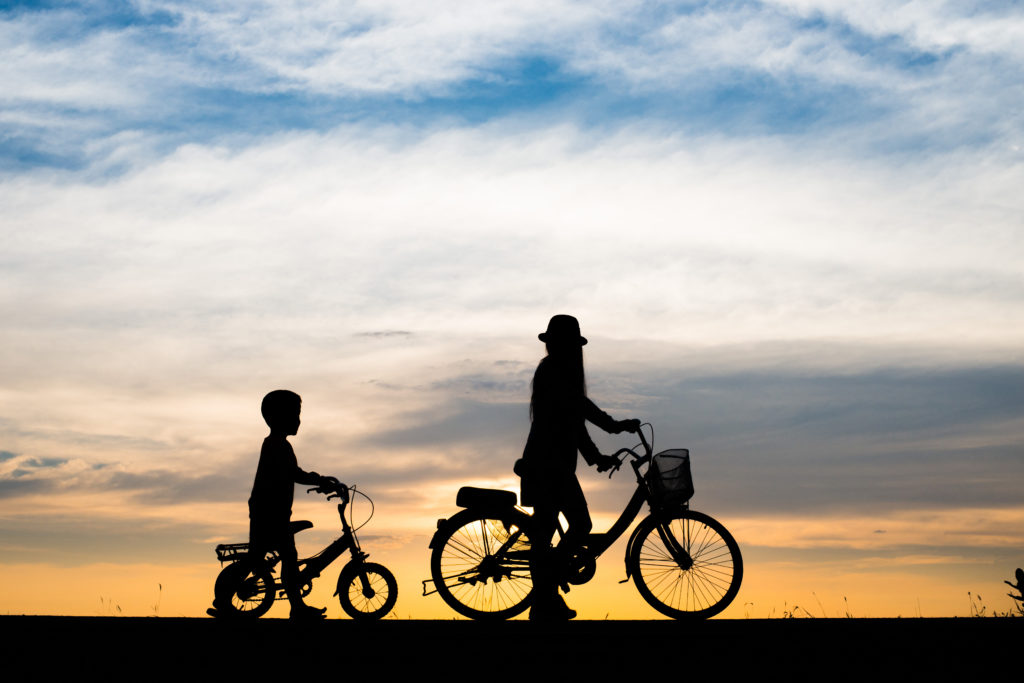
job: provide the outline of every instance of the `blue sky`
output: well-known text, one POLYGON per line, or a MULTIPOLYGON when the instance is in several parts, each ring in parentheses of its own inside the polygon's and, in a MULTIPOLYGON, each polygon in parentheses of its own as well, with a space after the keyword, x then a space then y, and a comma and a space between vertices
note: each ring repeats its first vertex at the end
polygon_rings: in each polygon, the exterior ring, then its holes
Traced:
MULTIPOLYGON (((365 485, 379 503, 375 530, 412 563, 436 518, 449 512, 460 483, 515 487, 510 467, 525 441, 530 376, 542 351, 535 337, 554 313, 576 313, 584 328, 591 395, 612 415, 650 418, 661 446, 688 446, 694 452, 700 507, 734 527, 757 575, 776 577, 758 595, 803 590, 808 574, 786 579, 786 553, 816 556, 822 576, 882 558, 902 576, 931 581, 937 612, 951 613, 944 597, 1010 575, 1024 530, 1018 483, 1024 473, 1022 166, 1024 12, 1013 3, 775 1, 771 2, 253 2, 225 7, 157 0, 119 3, 4 3, 0 12, 0 302, 5 320, 0 359, 0 539, 10 572, 137 562, 143 545, 152 561, 191 569, 204 587, 211 543, 245 533, 245 500, 263 427, 255 407, 266 390, 289 386, 305 398, 299 462, 365 485)), ((615 511, 629 482, 593 477, 583 482, 598 517, 615 511)), ((872 585, 859 575, 845 578, 870 595, 872 585)), ((203 595, 181 610, 200 612, 203 595)))
POLYGON ((565 120, 599 135, 634 124, 664 132, 737 137, 785 136, 818 144, 839 135, 860 154, 916 154, 1020 142, 1019 9, 1012 3, 861 3, 854 7, 828 2, 594 3, 495 3, 485 10, 462 3, 442 3, 429 10, 407 3, 248 3, 237 8, 209 9, 186 2, 5 3, 3 14, 5 69, 3 168, 10 174, 46 167, 86 170, 123 145, 127 134, 159 155, 187 143, 239 145, 280 131, 324 131, 359 121, 427 129, 513 119, 520 127, 565 120))

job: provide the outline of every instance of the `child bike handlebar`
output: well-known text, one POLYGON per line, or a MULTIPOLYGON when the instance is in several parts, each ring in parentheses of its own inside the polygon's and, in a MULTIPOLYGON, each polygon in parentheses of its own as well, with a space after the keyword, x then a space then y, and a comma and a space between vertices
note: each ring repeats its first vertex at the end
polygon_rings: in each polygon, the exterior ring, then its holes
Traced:
POLYGON ((314 492, 326 495, 327 499, 339 498, 343 504, 347 504, 350 500, 349 493, 349 487, 334 477, 324 477, 324 482, 317 486, 307 489, 307 493, 314 492))

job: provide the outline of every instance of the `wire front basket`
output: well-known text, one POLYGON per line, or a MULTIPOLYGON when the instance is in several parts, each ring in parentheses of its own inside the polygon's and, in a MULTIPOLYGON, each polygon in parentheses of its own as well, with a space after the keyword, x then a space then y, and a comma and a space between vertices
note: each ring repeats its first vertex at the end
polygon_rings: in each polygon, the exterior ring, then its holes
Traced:
POLYGON ((669 449, 653 456, 650 467, 646 475, 649 487, 653 498, 652 502, 658 507, 667 508, 684 506, 694 494, 693 480, 691 475, 689 453, 688 449, 669 449))

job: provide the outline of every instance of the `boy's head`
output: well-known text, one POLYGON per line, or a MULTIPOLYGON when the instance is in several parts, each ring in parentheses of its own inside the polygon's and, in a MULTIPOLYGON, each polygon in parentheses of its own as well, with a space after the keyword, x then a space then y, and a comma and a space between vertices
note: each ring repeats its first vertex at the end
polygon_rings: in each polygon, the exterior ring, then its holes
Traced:
POLYGON ((296 434, 300 422, 299 417, 301 406, 301 399, 299 395, 291 391, 285 390, 276 390, 267 394, 263 399, 261 406, 261 411, 264 419, 273 432, 281 432, 292 435, 296 434))

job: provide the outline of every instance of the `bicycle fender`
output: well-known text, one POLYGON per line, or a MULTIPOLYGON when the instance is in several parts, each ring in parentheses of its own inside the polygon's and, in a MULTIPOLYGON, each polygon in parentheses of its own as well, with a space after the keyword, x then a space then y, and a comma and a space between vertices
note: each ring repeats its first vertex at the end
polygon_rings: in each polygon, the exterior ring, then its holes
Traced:
POLYGON ((442 518, 437 521, 437 528, 429 543, 428 548, 433 549, 439 536, 443 535, 443 532, 449 524, 449 518, 442 518))
MULTIPOLYGON (((527 516, 514 507, 501 504, 493 504, 491 505, 478 505, 467 509, 474 513, 500 520, 516 520, 527 516)), ((454 519, 467 510, 462 510, 451 518, 442 518, 437 521, 437 528, 428 545, 429 549, 434 549, 439 538, 447 538, 454 519)))
POLYGON ((351 560, 344 565, 339 573, 336 585, 336 589, 333 595, 338 597, 343 587, 343 583, 346 577, 346 571, 350 571, 359 572, 359 567, 362 563, 362 560, 355 561, 351 560))
POLYGON ((631 576, 630 569, 630 563, 629 558, 631 557, 636 539, 642 529, 651 517, 649 516, 642 520, 633 530, 627 542, 625 554, 626 575, 628 580, 631 576))

